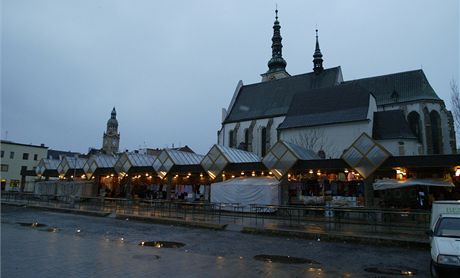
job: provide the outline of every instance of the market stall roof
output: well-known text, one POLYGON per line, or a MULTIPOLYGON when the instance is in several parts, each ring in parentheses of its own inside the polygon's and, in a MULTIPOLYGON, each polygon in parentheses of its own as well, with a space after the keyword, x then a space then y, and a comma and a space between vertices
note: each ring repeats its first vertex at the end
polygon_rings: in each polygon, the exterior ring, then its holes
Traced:
POLYGON ((287 141, 279 140, 269 151, 262 161, 265 166, 271 171, 278 180, 282 179, 288 172, 297 162, 301 160, 305 161, 310 160, 318 160, 321 158, 312 151, 287 141))
POLYGON ((261 158, 253 153, 220 145, 216 144, 215 143, 205 157, 202 159, 201 164, 203 168, 209 175, 213 179, 217 176, 224 171, 229 170, 227 171, 234 170, 240 171, 251 170, 256 170, 263 169, 263 165, 261 165, 261 158))
POLYGON ((101 154, 96 154, 98 155, 91 156, 87 161, 83 167, 84 170, 87 176, 90 177, 98 173, 104 173, 111 172, 115 171, 114 166, 118 159, 118 156, 113 155, 101 154))
POLYGON ((156 158, 156 156, 149 155, 145 154, 133 153, 128 153, 126 152, 121 155, 117 161, 114 166, 116 172, 123 173, 149 171, 154 172, 153 163, 156 158))
POLYGON ((450 187, 455 187, 451 180, 435 179, 419 179, 411 178, 406 180, 384 179, 379 179, 374 181, 373 186, 374 190, 382 190, 402 188, 413 186, 417 186, 450 187))
POLYGON ((449 155, 429 155, 407 156, 398 156, 390 157, 382 164, 381 168, 392 168, 396 167, 413 168, 449 168, 457 166, 460 166, 460 154, 451 154, 449 155))
POLYGON ((57 170, 58 166, 61 161, 60 160, 52 159, 42 158, 39 162, 35 170, 37 175, 40 176, 58 176, 58 172, 57 170))
POLYGON ((71 174, 70 171, 74 171, 75 173, 80 174, 83 172, 83 167, 87 160, 88 159, 77 157, 64 157, 61 161, 57 168, 59 174, 65 175, 70 174, 71 174))
POLYGON ((205 156, 190 152, 186 152, 172 149, 163 149, 153 163, 153 167, 160 177, 163 178, 173 171, 186 173, 191 172, 202 172, 203 169, 200 163, 205 156))

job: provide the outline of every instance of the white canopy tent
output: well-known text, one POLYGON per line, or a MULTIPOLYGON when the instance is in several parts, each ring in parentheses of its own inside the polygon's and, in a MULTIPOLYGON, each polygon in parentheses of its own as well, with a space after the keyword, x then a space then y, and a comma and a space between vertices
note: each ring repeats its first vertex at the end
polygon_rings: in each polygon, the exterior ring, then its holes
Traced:
POLYGON ((273 177, 240 177, 220 182, 211 184, 211 202, 218 203, 227 203, 238 204, 242 207, 244 211, 249 211, 250 205, 252 204, 267 205, 280 205, 280 192, 279 181, 273 177))
POLYGON ((403 188, 411 186, 418 186, 451 187, 455 187, 451 180, 435 179, 419 179, 411 178, 406 180, 384 179, 377 179, 373 184, 373 190, 381 190, 392 189, 403 188))

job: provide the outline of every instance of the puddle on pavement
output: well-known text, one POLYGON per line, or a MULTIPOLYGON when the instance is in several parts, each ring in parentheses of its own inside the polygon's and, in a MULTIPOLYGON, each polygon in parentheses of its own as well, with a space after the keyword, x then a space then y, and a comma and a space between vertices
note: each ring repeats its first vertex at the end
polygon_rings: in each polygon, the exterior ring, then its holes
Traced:
POLYGON ((22 226, 30 227, 35 228, 45 227, 48 225, 41 223, 36 222, 30 223, 18 222, 16 223, 22 226))
POLYGON ((144 246, 154 247, 159 248, 180 248, 184 246, 185 246, 185 244, 180 242, 164 241, 145 241, 141 242, 140 241, 139 245, 144 246))
POLYGON ((255 260, 267 262, 272 263, 296 264, 305 264, 320 265, 320 263, 316 261, 310 259, 288 256, 270 255, 266 255, 262 254, 264 255, 258 255, 254 256, 255 260))
POLYGON ((156 260, 160 259, 160 256, 156 255, 151 255, 145 254, 147 255, 133 255, 132 258, 135 259, 145 260, 147 261, 156 260))
POLYGON ((372 273, 381 274, 395 275, 406 276, 412 276, 417 274, 416 270, 411 268, 400 266, 377 266, 375 267, 368 267, 364 268, 364 271, 372 273))

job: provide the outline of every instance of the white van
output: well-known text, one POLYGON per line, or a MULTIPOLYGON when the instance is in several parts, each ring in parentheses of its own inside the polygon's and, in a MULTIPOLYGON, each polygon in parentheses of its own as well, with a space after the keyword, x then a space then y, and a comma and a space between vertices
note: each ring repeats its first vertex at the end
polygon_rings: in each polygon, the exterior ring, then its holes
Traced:
POLYGON ((433 203, 429 235, 430 235, 431 255, 431 263, 430 268, 432 277, 460 277, 460 200, 455 201, 437 201, 433 203))

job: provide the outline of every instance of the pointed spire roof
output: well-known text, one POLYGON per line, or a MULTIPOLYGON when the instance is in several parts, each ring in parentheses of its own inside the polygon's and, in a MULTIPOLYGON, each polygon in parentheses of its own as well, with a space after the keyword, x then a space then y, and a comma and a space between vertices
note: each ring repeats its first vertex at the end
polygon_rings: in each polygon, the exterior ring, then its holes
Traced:
POLYGON ((116 118, 116 110, 114 106, 113 109, 111 113, 111 118, 116 118))
POLYGON ((283 70, 284 71, 287 64, 285 60, 283 59, 282 54, 282 38, 280 32, 280 28, 281 28, 280 24, 278 20, 278 11, 276 8, 275 13, 275 19, 273 27, 272 47, 272 58, 269 60, 268 65, 269 69, 267 73, 272 72, 283 70))
POLYGON ((313 69, 316 74, 320 73, 324 70, 323 65, 323 60, 322 58, 323 56, 320 49, 318 37, 318 29, 316 29, 316 42, 315 51, 313 55, 313 61, 314 67, 313 69))

